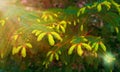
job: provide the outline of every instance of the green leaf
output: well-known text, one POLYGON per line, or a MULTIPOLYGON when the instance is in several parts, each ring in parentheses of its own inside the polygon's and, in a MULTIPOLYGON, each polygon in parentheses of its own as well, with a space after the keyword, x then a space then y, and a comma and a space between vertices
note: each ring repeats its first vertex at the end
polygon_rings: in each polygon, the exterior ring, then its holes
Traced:
POLYGON ((59 56, 56 52, 55 55, 56 60, 59 60, 59 56))
POLYGON ((93 50, 98 51, 99 44, 97 43, 96 42, 95 49, 93 50))
POLYGON ((106 46, 101 42, 100 41, 100 45, 103 50, 106 51, 106 46))
POLYGON ((68 55, 71 55, 76 46, 76 44, 75 44, 71 46, 68 51, 68 55))
POLYGON ((51 54, 49 60, 51 62, 52 62, 54 54, 51 54))
POLYGON ((47 54, 48 57, 52 52, 53 51, 49 51, 47 54))

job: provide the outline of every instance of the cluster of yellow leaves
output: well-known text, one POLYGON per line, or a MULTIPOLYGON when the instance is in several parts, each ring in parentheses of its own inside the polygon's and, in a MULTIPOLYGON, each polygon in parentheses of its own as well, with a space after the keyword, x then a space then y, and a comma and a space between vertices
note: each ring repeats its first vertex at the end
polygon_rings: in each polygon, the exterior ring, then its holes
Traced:
POLYGON ((47 54, 48 59, 49 57, 48 61, 44 61, 43 64, 44 66, 45 64, 46 69, 48 67, 49 63, 53 61, 54 57, 56 60, 59 60, 59 55, 61 55, 61 51, 59 49, 58 51, 54 52, 56 51, 49 51, 47 54))
POLYGON ((61 51, 60 50, 56 51, 58 52, 50 51, 47 53, 47 57, 49 57, 49 61, 52 62, 53 58, 55 57, 56 60, 59 60, 59 55, 61 55, 61 51))
POLYGON ((46 34, 47 35, 49 44, 52 46, 55 44, 55 40, 53 39, 55 38, 59 40, 62 41, 62 39, 58 33, 56 32, 43 32, 38 30, 34 30, 31 32, 37 36, 37 41, 41 41, 43 38, 43 36, 44 38, 46 34), (54 37, 54 38, 53 38, 53 37, 54 37))
POLYGON ((26 57, 26 48, 32 48, 32 45, 30 43, 26 43, 23 45, 21 45, 17 47, 13 47, 12 52, 13 56, 14 55, 20 52, 21 50, 21 53, 22 57, 26 57))
POLYGON ((45 21, 49 20, 53 20, 54 18, 52 17, 58 17, 58 15, 54 13, 54 14, 48 12, 44 12, 41 18, 45 21))
POLYGON ((102 41, 98 42, 94 42, 92 45, 92 48, 94 48, 94 51, 98 51, 99 46, 104 50, 102 51, 106 51, 106 47, 102 41))
POLYGON ((80 43, 78 44, 74 44, 70 47, 68 51, 68 55, 71 55, 74 49, 76 49, 79 56, 82 56, 83 52, 83 49, 81 48, 85 48, 90 51, 92 50, 92 48, 89 44, 85 43, 80 43))
POLYGON ((86 9, 90 9, 97 8, 98 13, 99 12, 103 9, 102 8, 103 5, 107 7, 107 9, 108 11, 111 7, 111 2, 107 1, 104 1, 100 3, 96 2, 91 6, 90 5, 82 7, 83 8, 80 8, 77 14, 78 17, 80 14, 84 14, 86 9))

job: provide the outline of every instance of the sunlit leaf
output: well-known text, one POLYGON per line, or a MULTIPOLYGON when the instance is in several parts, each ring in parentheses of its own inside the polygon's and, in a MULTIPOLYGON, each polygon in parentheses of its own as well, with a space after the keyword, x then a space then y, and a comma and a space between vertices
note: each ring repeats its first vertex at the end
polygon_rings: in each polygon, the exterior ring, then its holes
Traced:
POLYGON ((100 3, 99 5, 98 3, 97 8, 98 12, 100 12, 102 8, 100 3))
POLYGON ((32 33, 33 34, 37 32, 39 30, 33 30, 32 33))
POLYGON ((47 54, 48 57, 52 52, 53 51, 49 51, 47 54))
POLYGON ((75 44, 71 46, 68 51, 68 55, 71 55, 76 46, 76 44, 75 44))
POLYGON ((95 49, 93 50, 98 51, 99 44, 97 42, 95 45, 95 49))
POLYGON ((100 41, 100 45, 103 50, 106 51, 106 46, 101 42, 100 41))
POLYGON ((37 41, 41 41, 42 39, 46 34, 45 32, 38 35, 40 36, 37 37, 37 41))
POLYGON ((0 23, 3 27, 5 24, 5 20, 0 20, 0 23))
POLYGON ((65 33, 65 29, 61 24, 60 27, 63 33, 65 33))
POLYGON ((36 31, 35 36, 38 36, 41 32, 42 31, 36 31))
POLYGON ((83 23, 80 27, 80 30, 83 31, 83 23))
POLYGON ((22 46, 17 46, 19 47, 13 47, 12 52, 13 55, 17 53, 19 53, 20 49, 21 51, 22 46))
POLYGON ((82 43, 82 44, 86 49, 91 50, 92 50, 91 46, 85 43, 82 43))
POLYGON ((54 54, 51 54, 49 60, 51 62, 52 62, 54 54))
POLYGON ((83 51, 80 44, 79 46, 78 44, 77 48, 77 52, 80 57, 83 53, 83 51))
POLYGON ((56 43, 55 42, 52 35, 50 34, 48 34, 48 41, 51 46, 52 46, 56 43))
POLYGON ((26 47, 27 46, 30 48, 32 48, 32 45, 30 43, 26 43, 26 47))
POLYGON ((62 39, 59 34, 55 32, 51 32, 52 35, 59 40, 62 41, 62 39))
POLYGON ((55 55, 56 60, 59 60, 59 56, 56 52, 55 55))
POLYGON ((22 57, 26 57, 26 48, 24 46, 21 51, 21 53, 22 57))

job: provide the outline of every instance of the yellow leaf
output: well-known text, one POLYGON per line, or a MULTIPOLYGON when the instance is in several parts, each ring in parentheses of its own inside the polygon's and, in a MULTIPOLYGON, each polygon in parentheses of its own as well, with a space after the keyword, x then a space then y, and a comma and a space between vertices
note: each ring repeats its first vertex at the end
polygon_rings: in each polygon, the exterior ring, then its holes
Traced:
POLYGON ((48 57, 52 52, 53 51, 49 51, 47 54, 48 57))
POLYGON ((79 8, 79 11, 77 13, 77 17, 79 17, 80 13, 81 10, 79 8))
POLYGON ((83 14, 85 11, 86 7, 82 7, 84 8, 81 8, 81 13, 83 14))
POLYGON ((33 30, 32 33, 33 34, 37 32, 39 30, 33 30))
POLYGON ((56 43, 55 42, 52 35, 50 34, 48 34, 48 41, 51 46, 52 46, 56 43))
POLYGON ((63 33, 65 33, 65 29, 61 24, 60 27, 63 33))
POLYGON ((65 25, 67 24, 66 21, 64 21, 64 20, 59 23, 65 25))
POLYGON ((90 45, 85 43, 82 43, 82 44, 86 49, 91 50, 92 50, 92 49, 90 45))
POLYGON ((76 46, 76 44, 75 44, 71 46, 68 51, 68 55, 71 55, 76 46))
POLYGON ((49 60, 51 63, 53 59, 53 54, 51 54, 49 60))
POLYGON ((59 27, 60 29, 60 25, 57 25, 56 28, 57 31, 60 32, 59 27))
POLYGON ((92 48, 94 48, 95 47, 97 43, 96 42, 92 44, 92 48))
POLYGON ((58 17, 58 15, 56 14, 53 15, 56 17, 58 17))
POLYGON ((0 23, 3 27, 5 24, 5 20, 0 20, 0 23))
POLYGON ((116 33, 119 33, 119 28, 117 27, 115 27, 116 33))
POLYGON ((27 46, 30 48, 32 48, 32 45, 30 43, 26 43, 26 47, 27 46))
POLYGON ((41 32, 42 31, 36 31, 35 36, 38 36, 41 32))
POLYGON ((19 52, 22 47, 23 46, 19 46, 17 47, 13 47, 12 53, 13 55, 17 53, 19 53, 19 52))
POLYGON ((80 27, 80 30, 83 31, 83 23, 80 27))
POLYGON ((49 19, 52 20, 53 20, 53 18, 50 14, 49 16, 49 19))
POLYGON ((99 46, 99 44, 97 42, 95 46, 95 51, 97 51, 99 46))
POLYGON ((55 32, 51 32, 52 35, 59 40, 62 41, 62 39, 59 34, 55 32))
POLYGON ((56 52, 55 55, 56 60, 59 60, 59 56, 56 52))
POLYGON ((13 37, 15 41, 16 40, 18 39, 18 35, 16 35, 13 37))
POLYGON ((24 46, 21 51, 21 53, 22 57, 26 57, 26 48, 24 46))
POLYGON ((100 12, 102 8, 100 3, 99 5, 98 3, 97 8, 98 12, 100 12))
POLYGON ((39 21, 40 23, 40 19, 36 19, 38 23, 39 21))
POLYGON ((75 19, 73 24, 75 25, 73 26, 76 26, 76 22, 75 19))
POLYGON ((100 41, 100 45, 103 50, 106 51, 106 46, 101 42, 100 41))
POLYGON ((78 45, 77 50, 78 55, 81 56, 83 53, 83 49, 82 51, 81 45, 78 45))
POLYGON ((40 34, 39 35, 37 39, 37 41, 41 41, 42 39, 46 34, 45 32, 40 34))

